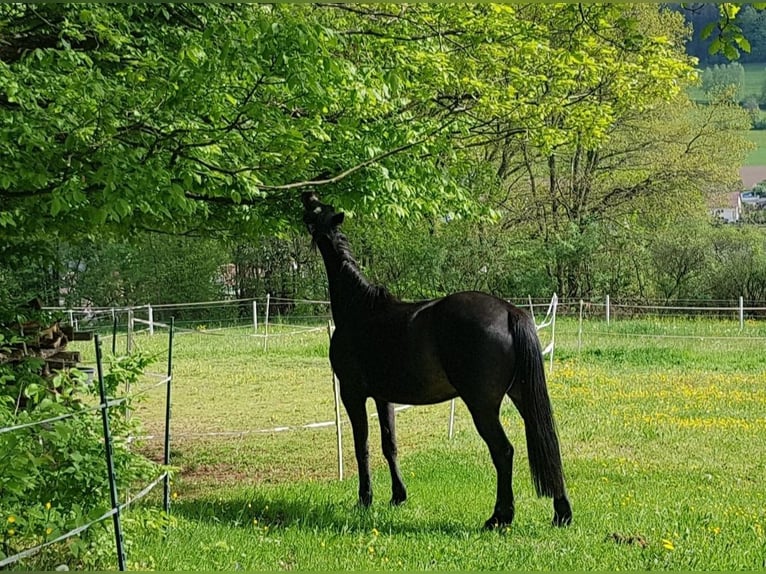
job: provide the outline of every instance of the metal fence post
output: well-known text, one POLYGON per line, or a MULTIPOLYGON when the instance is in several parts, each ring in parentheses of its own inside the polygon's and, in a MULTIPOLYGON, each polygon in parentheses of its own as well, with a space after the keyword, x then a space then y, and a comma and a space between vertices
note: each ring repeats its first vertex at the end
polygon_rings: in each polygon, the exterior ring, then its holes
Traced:
POLYGON ((154 324, 153 309, 151 305, 147 305, 148 318, 149 326, 149 333, 150 335, 154 335, 154 324))
POLYGON ((583 324, 583 315, 584 303, 582 299, 580 301, 579 317, 578 338, 578 353, 580 353, 582 348, 583 324))
POLYGON ((253 320, 254 334, 258 335, 257 334, 258 327, 257 310, 257 301, 253 299, 252 308, 252 314, 253 320))
POLYGON ((105 449, 110 495, 111 506, 114 511, 113 520, 118 564, 120 571, 126 571, 126 560, 124 550, 120 516, 120 507, 118 498, 112 448, 112 443, 109 425, 108 404, 104 380, 100 336, 95 334, 95 346, 100 399, 101 403, 100 407, 103 427, 105 449))

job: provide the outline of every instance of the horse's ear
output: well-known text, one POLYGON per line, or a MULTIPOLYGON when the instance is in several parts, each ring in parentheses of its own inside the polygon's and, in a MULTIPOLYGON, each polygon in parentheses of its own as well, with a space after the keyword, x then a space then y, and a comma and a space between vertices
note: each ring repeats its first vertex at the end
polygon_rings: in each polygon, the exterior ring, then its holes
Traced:
POLYGON ((343 212, 339 212, 334 214, 331 220, 332 225, 334 226, 338 226, 342 224, 344 220, 345 215, 343 212))
POLYGON ((312 191, 302 192, 301 199, 304 206, 307 210, 312 208, 320 203, 318 197, 315 192, 312 191))

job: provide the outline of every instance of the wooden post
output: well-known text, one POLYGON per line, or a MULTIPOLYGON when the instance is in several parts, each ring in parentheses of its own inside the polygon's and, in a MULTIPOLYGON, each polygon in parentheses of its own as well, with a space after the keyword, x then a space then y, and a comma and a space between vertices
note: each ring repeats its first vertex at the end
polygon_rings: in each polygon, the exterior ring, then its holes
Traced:
POLYGON ((553 361, 555 349, 555 330, 557 309, 558 303, 558 299, 557 294, 554 293, 551 305, 552 306, 551 329, 551 340, 550 347, 551 345, 550 358, 550 374, 553 374, 554 365, 553 361))
MULTIPOLYGON (((332 373, 332 377, 334 393, 335 419, 338 472, 339 480, 343 480, 344 476, 342 440, 341 414, 340 403, 341 403, 340 394, 339 382, 333 370, 332 373)), ((331 341, 333 330, 332 321, 328 321, 328 336, 331 341)))
POLYGON ((582 299, 580 301, 579 317, 578 340, 578 354, 581 353, 582 346, 583 324, 583 315, 584 303, 582 299))
POLYGON ((743 296, 739 296, 739 312, 740 330, 741 332, 744 328, 744 301, 743 296))
POLYGON ((134 327, 133 314, 133 309, 129 307, 128 312, 127 325, 127 337, 126 352, 129 356, 132 352, 132 340, 134 327))
POLYGON ((148 318, 149 328, 149 333, 150 335, 154 335, 154 323, 153 310, 151 305, 147 305, 148 318))
POLYGON ((528 300, 530 312, 532 319, 535 320, 534 308, 532 300, 531 295, 528 295, 528 300))
POLYGON ((268 346, 268 334, 270 306, 270 294, 267 294, 266 299, 265 319, 264 324, 265 331, 264 338, 264 350, 267 350, 268 346))
POLYGON ((607 293, 606 298, 606 318, 607 326, 611 325, 610 324, 610 297, 607 293))
POLYGON ((253 299, 252 310, 253 310, 252 314, 253 320, 254 334, 257 334, 258 327, 257 312, 257 301, 253 299))

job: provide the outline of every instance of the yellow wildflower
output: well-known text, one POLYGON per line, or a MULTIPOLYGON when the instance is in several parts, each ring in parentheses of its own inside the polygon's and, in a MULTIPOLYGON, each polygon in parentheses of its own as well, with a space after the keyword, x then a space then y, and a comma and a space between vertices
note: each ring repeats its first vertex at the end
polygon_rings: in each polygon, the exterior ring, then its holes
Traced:
POLYGON ((45 507, 46 510, 50 510, 52 506, 51 503, 52 502, 46 502, 45 507))
POLYGON ((672 540, 668 539, 662 539, 662 545, 666 550, 673 551, 675 548, 673 543, 672 540))
POLYGON ((172 498, 173 500, 177 500, 179 498, 179 494, 177 492, 173 492, 172 494, 172 498))
POLYGON ((16 517, 12 515, 8 517, 7 520, 8 523, 12 524, 16 522, 16 517))
POLYGON ((9 529, 7 532, 8 536, 14 536, 15 532, 15 530, 13 529, 9 529))
POLYGON ((49 527, 47 528, 46 529, 46 535, 50 535, 53 531, 54 530, 50 527, 49 527))
POLYGON ((379 531, 375 528, 373 528, 371 532, 372 532, 373 536, 377 536, 379 535, 379 531))

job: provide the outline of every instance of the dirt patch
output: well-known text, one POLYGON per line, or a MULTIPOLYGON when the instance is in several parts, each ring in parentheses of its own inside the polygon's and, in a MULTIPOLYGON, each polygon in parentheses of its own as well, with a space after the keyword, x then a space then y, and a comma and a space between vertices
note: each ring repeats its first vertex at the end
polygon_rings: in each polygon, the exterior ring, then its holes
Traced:
POLYGON ((766 180, 766 166, 742 166, 739 171, 743 186, 744 189, 750 189, 760 182, 766 180))

